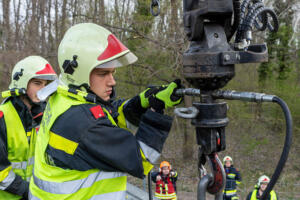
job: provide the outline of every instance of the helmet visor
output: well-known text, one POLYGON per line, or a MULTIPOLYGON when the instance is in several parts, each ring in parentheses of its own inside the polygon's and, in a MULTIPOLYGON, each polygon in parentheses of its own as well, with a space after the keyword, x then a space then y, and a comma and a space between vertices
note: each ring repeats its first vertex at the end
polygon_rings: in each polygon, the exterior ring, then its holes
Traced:
POLYGON ((133 54, 133 53, 129 52, 124 55, 115 59, 99 65, 95 67, 98 68, 115 68, 119 67, 126 66, 133 63, 137 61, 138 58, 133 54))
POLYGON ((47 80, 53 81, 53 80, 57 79, 57 75, 37 75, 39 76, 35 76, 32 78, 47 80))

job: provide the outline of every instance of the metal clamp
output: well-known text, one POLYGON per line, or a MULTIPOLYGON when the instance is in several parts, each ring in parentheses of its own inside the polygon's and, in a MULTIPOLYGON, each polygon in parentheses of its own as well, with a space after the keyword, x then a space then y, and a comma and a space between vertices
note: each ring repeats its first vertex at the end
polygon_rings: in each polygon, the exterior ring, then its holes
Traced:
POLYGON ((189 107, 187 108, 176 108, 174 109, 174 113, 178 116, 182 118, 188 119, 192 119, 196 117, 197 116, 199 112, 197 108, 195 107, 189 107))
POLYGON ((160 5, 159 0, 152 0, 152 2, 150 6, 150 10, 152 15, 154 16, 158 16, 160 13, 160 5), (157 7, 157 11, 155 13, 154 8, 155 7, 157 7))

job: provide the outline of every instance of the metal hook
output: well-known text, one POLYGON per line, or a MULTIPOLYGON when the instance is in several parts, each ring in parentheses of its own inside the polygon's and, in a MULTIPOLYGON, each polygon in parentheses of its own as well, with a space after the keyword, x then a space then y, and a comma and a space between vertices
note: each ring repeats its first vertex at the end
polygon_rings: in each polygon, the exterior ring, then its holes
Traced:
POLYGON ((210 194, 214 194, 216 195, 223 190, 226 183, 226 176, 225 171, 223 165, 218 156, 217 153, 212 153, 214 154, 211 154, 206 157, 212 172, 213 172, 213 184, 210 184, 207 190, 210 194))
POLYGON ((213 178, 211 174, 207 174, 203 176, 199 182, 198 185, 197 200, 206 200, 206 193, 208 185, 213 181, 213 178))
POLYGON ((152 2, 150 8, 151 14, 154 16, 158 16, 160 13, 160 5, 159 0, 152 0, 152 2), (157 5, 157 12, 154 12, 154 7, 156 7, 157 5))
POLYGON ((223 196, 222 193, 225 185, 226 179, 226 175, 222 164, 217 155, 217 153, 212 153, 214 154, 206 155, 205 157, 208 162, 211 169, 212 173, 206 173, 206 171, 202 164, 201 164, 199 168, 200 172, 200 181, 198 185, 198 189, 197 198, 199 200, 206 200, 206 192, 208 192, 211 194, 215 195, 215 200, 222 200, 223 196))

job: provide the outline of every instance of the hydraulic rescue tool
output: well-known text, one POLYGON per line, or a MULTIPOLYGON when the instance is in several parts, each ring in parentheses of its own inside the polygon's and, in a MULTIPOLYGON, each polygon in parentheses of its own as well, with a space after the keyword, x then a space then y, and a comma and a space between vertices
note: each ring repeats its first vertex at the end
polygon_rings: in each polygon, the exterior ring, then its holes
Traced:
MULTIPOLYGON (((184 28, 187 37, 190 42, 190 45, 183 55, 183 72, 184 78, 196 88, 178 89, 175 94, 182 96, 187 95, 200 97, 200 102, 193 102, 193 106, 189 108, 176 108, 174 112, 178 116, 183 118, 192 119, 192 123, 196 128, 197 142, 199 146, 199 161, 200 181, 198 185, 198 189, 197 200, 205 200, 206 196, 206 191, 211 194, 215 195, 215 199, 222 199, 222 193, 226 178, 223 166, 218 157, 217 153, 224 150, 226 146, 225 137, 225 128, 229 121, 227 117, 227 103, 218 99, 239 100, 253 102, 273 102, 279 104, 284 113, 286 122, 286 136, 283 151, 273 175, 261 199, 265 200, 277 181, 287 159, 292 139, 292 118, 288 107, 285 102, 278 97, 261 93, 228 91, 221 90, 235 75, 235 70, 234 65, 241 63, 253 63, 268 62, 267 44, 251 44, 252 38, 252 31, 254 28, 259 31, 263 31, 267 29, 274 32, 278 30, 279 23, 275 12, 270 8, 265 7, 261 0, 243 0, 242 4, 239 0, 183 0, 183 15, 184 28), (204 166, 207 161, 213 173, 207 173, 204 166), (234 39, 232 43, 229 42, 234 39)), ((151 13, 155 16, 159 15, 160 9, 160 4, 159 0, 152 0, 150 8, 151 13)))

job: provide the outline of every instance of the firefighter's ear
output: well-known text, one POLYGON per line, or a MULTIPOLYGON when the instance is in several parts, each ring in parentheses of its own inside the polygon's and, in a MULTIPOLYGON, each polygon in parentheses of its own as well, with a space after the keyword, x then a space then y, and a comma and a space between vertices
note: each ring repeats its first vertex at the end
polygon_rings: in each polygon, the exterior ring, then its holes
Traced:
POLYGON ((159 174, 161 172, 161 168, 159 168, 159 174))

